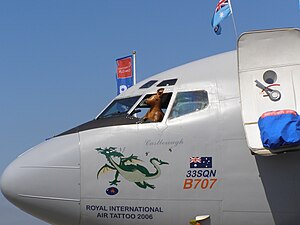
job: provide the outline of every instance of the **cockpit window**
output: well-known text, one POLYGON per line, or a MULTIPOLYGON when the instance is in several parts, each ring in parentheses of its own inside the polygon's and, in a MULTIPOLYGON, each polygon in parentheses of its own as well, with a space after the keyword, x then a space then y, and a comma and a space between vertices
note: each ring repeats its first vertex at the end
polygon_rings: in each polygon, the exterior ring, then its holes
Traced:
POLYGON ((206 91, 202 90, 203 91, 194 91, 182 92, 178 92, 172 108, 170 114, 169 119, 177 118, 178 117, 194 112, 199 111, 207 107, 209 102, 208 99, 208 94, 206 91))
POLYGON ((176 84, 177 80, 178 79, 170 79, 168 80, 164 80, 157 85, 157 87, 168 86, 172 86, 176 84))
POLYGON ((151 80, 141 86, 139 89, 145 89, 150 87, 158 81, 159 80, 151 80))
POLYGON ((118 99, 113 101, 100 115, 97 119, 102 118, 106 118, 111 117, 118 116, 122 114, 126 114, 132 107, 137 101, 141 96, 137 96, 133 97, 121 99, 118 99))

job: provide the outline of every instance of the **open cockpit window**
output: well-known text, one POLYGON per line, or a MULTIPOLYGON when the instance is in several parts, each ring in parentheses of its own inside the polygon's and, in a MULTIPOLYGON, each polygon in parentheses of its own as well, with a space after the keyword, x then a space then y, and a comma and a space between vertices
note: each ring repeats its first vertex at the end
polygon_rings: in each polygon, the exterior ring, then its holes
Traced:
POLYGON ((170 101, 172 94, 173 93, 163 93, 163 88, 162 88, 158 90, 156 94, 149 94, 145 96, 137 106, 131 113, 131 115, 138 118, 140 122, 141 123, 156 122, 160 122, 163 120, 165 113, 170 101))
POLYGON ((112 102, 100 115, 97 119, 104 118, 106 118, 118 116, 126 114, 138 100, 141 96, 135 96, 133 97, 121 99, 117 99, 112 102))
POLYGON ((170 114, 169 119, 171 119, 179 117, 190 113, 199 111, 207 107, 209 103, 208 98, 208 94, 206 91, 202 90, 200 91, 196 91, 178 92, 172 108, 170 114))

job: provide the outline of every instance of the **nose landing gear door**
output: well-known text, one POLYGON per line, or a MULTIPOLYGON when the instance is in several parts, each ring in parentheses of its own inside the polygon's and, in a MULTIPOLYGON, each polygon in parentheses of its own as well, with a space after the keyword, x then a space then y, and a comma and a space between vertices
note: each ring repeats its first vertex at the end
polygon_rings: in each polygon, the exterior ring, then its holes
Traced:
POLYGON ((248 145, 254 154, 269 155, 291 150, 300 149, 299 145, 284 145, 271 149, 266 146, 261 135, 261 128, 258 124, 259 119, 266 115, 276 115, 280 113, 292 112, 297 115, 300 105, 300 29, 277 29, 252 32, 242 34, 238 41, 238 71, 243 121, 248 145))

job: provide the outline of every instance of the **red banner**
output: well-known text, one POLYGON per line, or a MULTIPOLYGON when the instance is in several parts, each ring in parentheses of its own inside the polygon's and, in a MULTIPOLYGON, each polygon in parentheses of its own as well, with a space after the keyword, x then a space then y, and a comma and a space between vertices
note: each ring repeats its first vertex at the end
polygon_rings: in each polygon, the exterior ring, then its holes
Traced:
POLYGON ((128 56, 130 57, 127 57, 115 60, 117 61, 117 78, 120 79, 124 78, 128 78, 132 77, 132 56, 128 56))

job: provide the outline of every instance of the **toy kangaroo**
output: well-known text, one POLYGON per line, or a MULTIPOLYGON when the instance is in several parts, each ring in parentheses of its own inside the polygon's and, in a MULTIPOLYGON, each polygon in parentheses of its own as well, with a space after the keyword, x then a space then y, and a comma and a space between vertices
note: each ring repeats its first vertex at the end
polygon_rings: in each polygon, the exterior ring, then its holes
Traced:
POLYGON ((161 122, 164 116, 164 114, 161 109, 161 97, 163 93, 164 89, 163 88, 159 88, 161 89, 158 89, 156 94, 152 95, 152 96, 145 100, 145 103, 150 106, 150 108, 148 112, 145 115, 142 120, 145 121, 157 122, 161 122))

